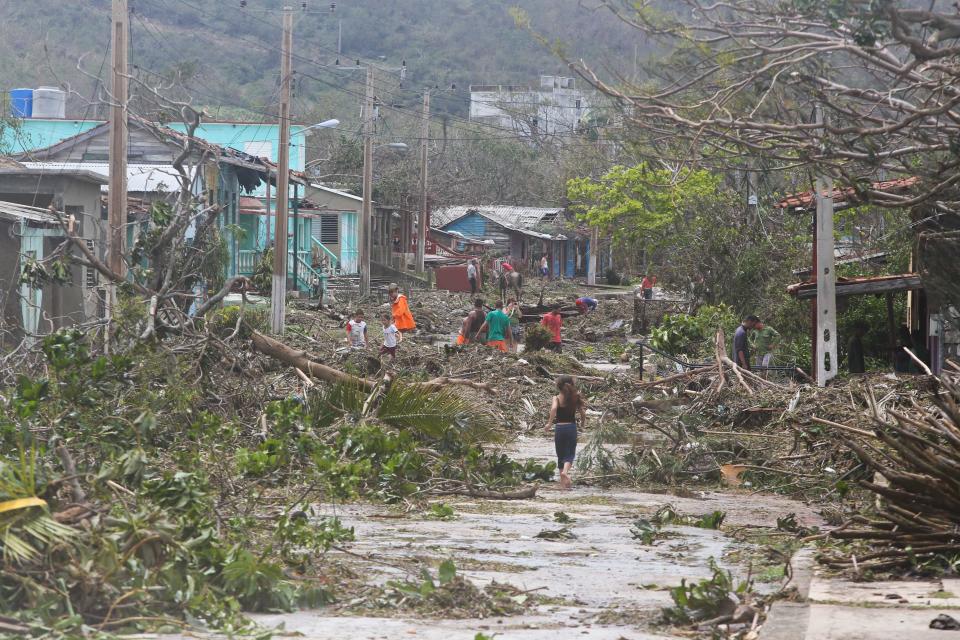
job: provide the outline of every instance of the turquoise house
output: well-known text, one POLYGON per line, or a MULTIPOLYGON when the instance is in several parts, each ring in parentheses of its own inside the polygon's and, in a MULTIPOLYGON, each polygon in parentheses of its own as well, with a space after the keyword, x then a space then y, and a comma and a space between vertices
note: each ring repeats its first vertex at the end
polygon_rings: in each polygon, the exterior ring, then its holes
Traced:
MULTIPOLYGON (((250 275, 266 249, 274 244, 274 213, 276 209, 276 166, 279 156, 279 124, 227 121, 203 122, 194 134, 197 138, 216 146, 240 152, 237 157, 252 156, 247 160, 265 159, 265 174, 270 176, 269 181, 261 181, 249 190, 239 188, 235 179, 225 173, 221 178, 217 195, 232 203, 225 212, 225 226, 239 230, 233 237, 228 275, 250 275)), ((0 140, 0 153, 19 157, 29 164, 33 152, 50 149, 67 140, 80 138, 106 123, 101 120, 31 118, 17 120, 17 126, 5 129, 0 140)), ((324 253, 322 245, 313 233, 315 216, 307 211, 300 215, 300 204, 308 184, 302 176, 292 176, 288 198, 290 215, 286 243, 289 256, 290 274, 299 290, 308 290, 320 275, 315 269, 315 256, 324 253)), ((291 129, 288 157, 291 170, 300 173, 305 167, 307 127, 295 124, 291 129)), ((105 174, 108 160, 102 148, 84 147, 78 157, 70 157, 71 162, 98 167, 98 171, 105 174)), ((131 166, 150 167, 155 159, 130 156, 127 161, 131 166)), ((165 127, 179 133, 185 133, 185 124, 172 122, 165 127)), ((153 189, 157 186, 146 179, 147 188, 153 189)), ((154 176, 158 170, 148 172, 154 176)))

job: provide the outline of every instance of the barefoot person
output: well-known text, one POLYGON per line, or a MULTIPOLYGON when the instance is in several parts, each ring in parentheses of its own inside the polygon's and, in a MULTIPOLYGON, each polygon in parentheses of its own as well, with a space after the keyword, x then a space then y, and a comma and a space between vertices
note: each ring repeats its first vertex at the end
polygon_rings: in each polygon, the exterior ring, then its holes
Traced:
POLYGON ((570 477, 570 471, 575 458, 577 442, 577 414, 579 414, 581 428, 586 422, 586 404, 577 391, 573 377, 564 375, 557 379, 557 387, 560 393, 553 397, 546 428, 548 432, 552 427, 554 434, 555 446, 560 474, 560 486, 564 489, 569 489, 573 483, 570 477))

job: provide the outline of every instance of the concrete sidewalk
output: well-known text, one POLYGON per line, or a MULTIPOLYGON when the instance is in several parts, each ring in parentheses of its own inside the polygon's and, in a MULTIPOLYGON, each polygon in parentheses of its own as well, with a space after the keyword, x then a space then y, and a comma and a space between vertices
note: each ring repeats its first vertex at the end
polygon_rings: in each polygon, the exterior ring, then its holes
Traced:
POLYGON ((891 640, 905 638, 912 640, 945 639, 953 636, 929 627, 930 622, 940 614, 950 615, 960 620, 960 580, 912 580, 885 582, 859 582, 824 576, 815 563, 813 551, 805 548, 794 557, 794 581, 799 597, 795 602, 775 602, 760 633, 760 640, 891 640))

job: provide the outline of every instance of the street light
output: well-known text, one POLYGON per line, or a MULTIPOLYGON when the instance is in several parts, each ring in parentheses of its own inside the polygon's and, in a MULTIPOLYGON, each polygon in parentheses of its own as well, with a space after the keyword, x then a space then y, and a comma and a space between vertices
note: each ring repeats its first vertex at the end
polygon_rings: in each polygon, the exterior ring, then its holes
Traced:
POLYGON ((341 122, 337 119, 331 119, 309 126, 301 130, 301 133, 304 133, 313 129, 324 128, 336 128, 341 122))
POLYGON ((370 284, 372 261, 372 222, 373 153, 375 149, 388 148, 402 152, 406 152, 409 148, 407 144, 402 142, 387 143, 374 147, 369 136, 365 140, 363 183, 363 206, 361 214, 360 237, 360 292, 362 297, 370 294, 370 284))

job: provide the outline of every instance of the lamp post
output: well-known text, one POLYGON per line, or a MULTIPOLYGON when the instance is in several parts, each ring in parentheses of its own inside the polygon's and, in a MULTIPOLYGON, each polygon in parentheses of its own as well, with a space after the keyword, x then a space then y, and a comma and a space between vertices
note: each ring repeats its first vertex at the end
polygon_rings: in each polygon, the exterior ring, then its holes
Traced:
POLYGON ((366 136, 365 143, 363 181, 363 202, 361 218, 360 267, 360 292, 362 297, 370 294, 371 287, 372 245, 372 224, 373 220, 372 205, 373 161, 373 152, 378 149, 388 148, 404 152, 408 149, 408 145, 402 142, 388 143, 374 147, 372 143, 372 137, 366 136))

